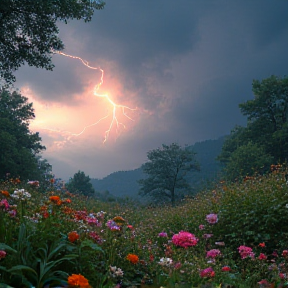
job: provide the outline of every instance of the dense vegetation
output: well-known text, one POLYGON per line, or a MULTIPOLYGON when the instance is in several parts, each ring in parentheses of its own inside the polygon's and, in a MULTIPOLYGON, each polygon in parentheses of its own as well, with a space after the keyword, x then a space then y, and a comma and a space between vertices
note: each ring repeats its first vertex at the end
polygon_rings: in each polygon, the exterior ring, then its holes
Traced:
POLYGON ((8 179, 0 183, 0 282, 15 287, 109 287, 244 287, 274 287, 288 287, 288 227, 286 223, 288 215, 288 184, 285 178, 286 170, 279 165, 271 167, 273 172, 265 176, 248 177, 240 183, 234 184, 219 183, 211 190, 203 191, 193 198, 187 198, 177 207, 162 206, 152 208, 136 205, 131 202, 109 204, 84 196, 74 195, 52 182, 47 182, 44 193, 39 191, 38 181, 22 182, 17 179, 8 179))

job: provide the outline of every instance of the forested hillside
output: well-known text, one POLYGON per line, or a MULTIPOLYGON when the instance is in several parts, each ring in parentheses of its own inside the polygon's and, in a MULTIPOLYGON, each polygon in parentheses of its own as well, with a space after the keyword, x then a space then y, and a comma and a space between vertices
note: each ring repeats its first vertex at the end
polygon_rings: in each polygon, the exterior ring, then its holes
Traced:
MULTIPOLYGON (((191 149, 196 152, 196 159, 200 164, 200 172, 191 172, 187 176, 193 188, 193 193, 195 193, 209 182, 219 176, 220 170, 220 163, 214 159, 220 154, 224 140, 224 136, 215 140, 207 140, 202 142, 198 142, 191 146, 191 149)), ((95 190, 99 192, 107 192, 117 197, 138 197, 139 185, 137 181, 145 177, 141 167, 137 169, 128 171, 121 171, 115 172, 102 179, 91 179, 91 182, 95 190)))

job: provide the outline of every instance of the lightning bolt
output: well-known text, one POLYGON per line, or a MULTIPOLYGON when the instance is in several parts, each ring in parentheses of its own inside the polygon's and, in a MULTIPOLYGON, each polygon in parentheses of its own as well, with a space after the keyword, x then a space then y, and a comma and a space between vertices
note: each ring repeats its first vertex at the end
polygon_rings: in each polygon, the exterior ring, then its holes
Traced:
MULTIPOLYGON (((115 103, 107 94, 101 94, 98 92, 104 81, 104 70, 99 67, 94 67, 90 65, 88 61, 84 60, 80 57, 67 54, 60 51, 54 50, 53 53, 58 54, 69 58, 76 59, 82 62, 82 64, 86 66, 87 68, 95 70, 99 70, 101 73, 100 82, 95 85, 93 91, 93 95, 97 97, 102 97, 107 99, 108 103, 110 103, 112 107, 112 118, 109 126, 107 130, 105 131, 103 143, 105 143, 108 139, 111 131, 114 125, 116 125, 116 131, 118 130, 119 126, 121 126, 125 129, 127 128, 126 127, 123 123, 118 120, 117 115, 117 111, 121 109, 123 115, 127 118, 132 121, 134 121, 132 118, 127 115, 126 111, 128 110, 133 111, 138 109, 136 108, 131 108, 127 106, 115 103)), ((97 121, 96 122, 86 126, 78 133, 72 133, 68 131, 61 131, 68 133, 72 136, 78 136, 82 135, 85 131, 87 129, 98 124, 103 120, 108 118, 109 116, 109 112, 107 115, 101 118, 97 121)), ((45 128, 45 130, 49 130, 53 132, 57 132, 56 130, 45 128)))

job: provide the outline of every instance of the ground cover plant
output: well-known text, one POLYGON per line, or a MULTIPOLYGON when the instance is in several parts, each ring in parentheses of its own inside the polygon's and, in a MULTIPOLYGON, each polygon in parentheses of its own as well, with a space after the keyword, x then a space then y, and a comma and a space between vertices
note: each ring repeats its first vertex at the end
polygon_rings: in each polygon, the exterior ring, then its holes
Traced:
POLYGON ((185 199, 177 206, 146 207, 131 201, 116 203, 103 203, 92 197, 73 195, 63 186, 56 185, 53 178, 40 186, 38 180, 25 183, 18 179, 7 179, 0 183, 0 287, 71 287, 93 288, 128 287, 154 288, 159 287, 188 287, 288 287, 288 185, 285 175, 288 171, 279 165, 273 165, 271 173, 265 176, 246 177, 243 181, 234 184, 218 183, 213 190, 200 192, 192 198, 185 199))

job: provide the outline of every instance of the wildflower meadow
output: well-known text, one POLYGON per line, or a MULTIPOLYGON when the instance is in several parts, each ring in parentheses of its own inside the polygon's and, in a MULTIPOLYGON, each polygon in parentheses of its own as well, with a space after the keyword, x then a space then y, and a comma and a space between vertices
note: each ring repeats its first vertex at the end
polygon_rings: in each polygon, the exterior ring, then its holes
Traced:
POLYGON ((112 288, 129 287, 150 288, 237 287, 288 287, 288 184, 285 177, 287 170, 279 167, 265 176, 246 177, 243 181, 231 184, 223 182, 215 184, 214 189, 200 192, 192 197, 188 197, 175 207, 167 206, 155 207, 145 206, 129 199, 123 202, 105 203, 94 198, 71 194, 64 186, 56 186, 53 179, 40 185, 37 180, 23 183, 20 179, 7 179, 0 183, 0 287, 31 288, 65 287, 74 288, 112 288))

